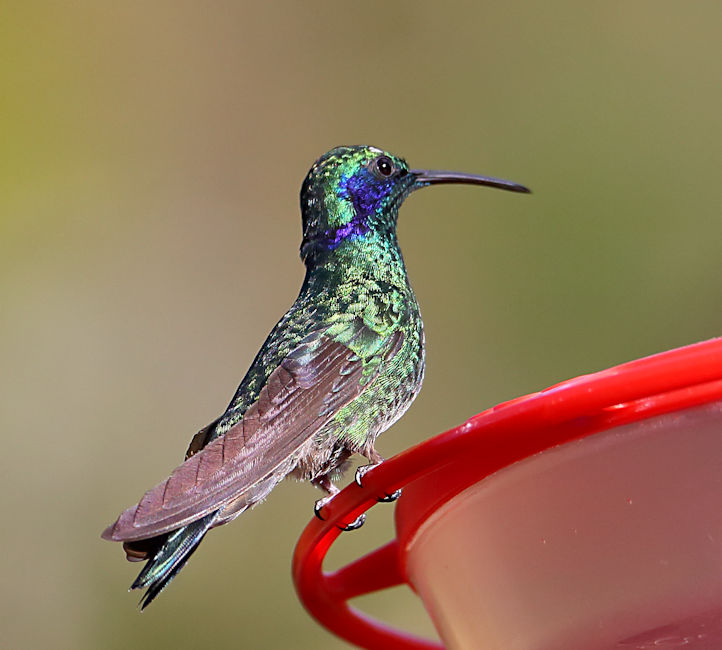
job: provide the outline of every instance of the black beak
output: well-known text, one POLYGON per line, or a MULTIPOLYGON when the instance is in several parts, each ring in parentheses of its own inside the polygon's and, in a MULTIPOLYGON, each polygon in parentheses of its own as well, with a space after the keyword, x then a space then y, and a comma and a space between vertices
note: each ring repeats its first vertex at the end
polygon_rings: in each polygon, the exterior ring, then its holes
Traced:
POLYGON ((527 187, 507 180, 492 177, 442 170, 424 170, 414 169, 409 172, 414 176, 419 187, 435 184, 468 184, 488 186, 515 192, 526 193, 532 193, 527 187))

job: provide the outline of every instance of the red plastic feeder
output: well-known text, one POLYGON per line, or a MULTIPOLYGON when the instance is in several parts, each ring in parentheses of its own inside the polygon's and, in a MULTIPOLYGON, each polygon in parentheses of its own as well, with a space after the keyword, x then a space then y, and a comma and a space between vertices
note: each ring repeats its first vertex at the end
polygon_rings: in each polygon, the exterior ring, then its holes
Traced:
POLYGON ((373 650, 439 648, 438 644, 393 629, 348 606, 348 599, 406 582, 420 595, 446 647, 510 650, 596 650, 688 647, 695 650, 722 649, 722 339, 716 339, 631 362, 572 380, 485 411, 461 425, 396 456, 364 476, 364 488, 351 484, 324 511, 328 521, 312 520, 302 534, 294 554, 293 573, 298 594, 309 612, 331 631, 354 644, 373 650), (376 496, 405 487, 396 510, 397 538, 334 573, 321 570, 324 557, 343 526, 376 503, 376 496))

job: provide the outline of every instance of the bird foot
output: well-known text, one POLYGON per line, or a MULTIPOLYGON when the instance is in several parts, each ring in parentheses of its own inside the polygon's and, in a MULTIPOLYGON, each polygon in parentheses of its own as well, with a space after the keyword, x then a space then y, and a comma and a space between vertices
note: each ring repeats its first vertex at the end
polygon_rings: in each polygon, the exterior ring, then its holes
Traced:
MULTIPOLYGON (((363 487, 362 480, 365 474, 369 471, 381 464, 381 462, 372 463, 358 467, 355 476, 355 481, 359 487, 363 487)), ((399 489, 390 494, 385 492, 383 497, 377 497, 377 502, 388 503, 396 501, 401 495, 402 491, 399 489)))

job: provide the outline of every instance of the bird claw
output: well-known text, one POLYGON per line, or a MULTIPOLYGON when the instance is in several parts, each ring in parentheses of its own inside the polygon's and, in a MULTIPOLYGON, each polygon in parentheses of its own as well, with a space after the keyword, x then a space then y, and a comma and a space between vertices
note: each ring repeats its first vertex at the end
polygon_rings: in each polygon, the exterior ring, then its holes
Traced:
POLYGON ((362 480, 364 475, 373 468, 377 467, 381 463, 373 463, 364 465, 357 468, 355 475, 355 479, 354 479, 356 483, 359 487, 363 487, 362 480))
MULTIPOLYGON (((358 467, 355 474, 355 482, 359 487, 363 487, 362 480, 366 473, 382 463, 371 463, 366 465, 358 467)), ((399 489, 390 494, 385 493, 383 497, 377 497, 377 502, 389 503, 397 500, 401 495, 401 490, 399 489)))
POLYGON ((347 532, 351 531, 356 530, 362 526, 365 522, 366 518, 366 514, 360 514, 354 521, 349 524, 345 526, 337 526, 342 531, 347 532))
MULTIPOLYGON (((329 503, 338 491, 338 488, 333 493, 316 501, 314 505, 314 515, 323 522, 325 520, 321 513, 322 509, 329 503)), ((355 475, 355 481, 359 487, 363 487, 362 480, 365 474, 372 469, 380 464, 377 462, 362 466, 357 468, 355 475)), ((337 526, 341 531, 349 531, 356 530, 365 524, 366 514, 361 514, 352 522, 344 526, 337 526)), ((398 499, 401 495, 400 489, 390 494, 386 493, 383 497, 376 498, 378 502, 392 502, 398 499)))
MULTIPOLYGON (((315 516, 322 521, 326 521, 321 512, 324 507, 331 501, 334 495, 330 495, 316 501, 313 508, 315 516)), ((360 528, 365 522, 366 516, 365 514, 361 514, 351 523, 345 526, 338 526, 339 529, 343 531, 351 531, 360 528)))
POLYGON ((403 490, 399 489, 390 494, 386 493, 384 497, 377 497, 377 502, 384 503, 390 503, 395 501, 402 495, 402 491, 403 490))
POLYGON ((319 499, 315 502, 313 509, 315 516, 322 521, 326 521, 325 520, 320 511, 330 502, 334 495, 330 495, 319 499))

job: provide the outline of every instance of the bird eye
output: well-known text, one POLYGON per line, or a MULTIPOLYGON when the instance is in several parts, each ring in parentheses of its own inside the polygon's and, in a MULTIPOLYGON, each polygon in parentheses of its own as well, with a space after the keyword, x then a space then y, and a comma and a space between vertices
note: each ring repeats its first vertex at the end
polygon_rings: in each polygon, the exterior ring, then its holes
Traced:
POLYGON ((386 156, 381 156, 375 160, 374 167, 374 171, 381 177, 387 178, 387 177, 391 176, 394 171, 394 165, 391 159, 386 156))

